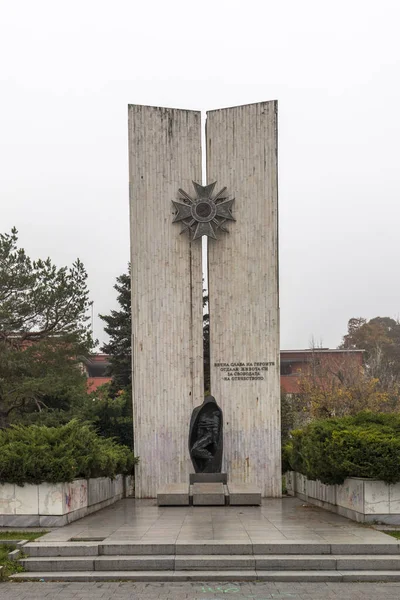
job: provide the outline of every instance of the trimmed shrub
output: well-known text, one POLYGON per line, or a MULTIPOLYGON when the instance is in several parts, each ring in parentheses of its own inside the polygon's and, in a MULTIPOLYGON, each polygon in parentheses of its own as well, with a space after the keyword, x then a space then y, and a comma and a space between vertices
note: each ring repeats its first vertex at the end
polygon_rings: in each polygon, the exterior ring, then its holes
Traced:
POLYGON ((326 484, 341 484, 348 477, 361 477, 382 480, 388 483, 396 483, 400 481, 400 414, 363 412, 353 416, 315 421, 300 430, 292 431, 291 441, 284 447, 285 467, 303 474, 312 480, 319 480, 326 484))
POLYGON ((54 483, 71 481, 76 478, 107 477, 113 478, 118 474, 130 474, 137 459, 129 448, 118 444, 112 438, 101 438, 88 424, 83 424, 73 419, 70 423, 59 427, 50 427, 34 425, 28 426, 15 425, 0 431, 0 483, 14 483, 20 485, 27 483, 38 484, 43 482, 54 483))

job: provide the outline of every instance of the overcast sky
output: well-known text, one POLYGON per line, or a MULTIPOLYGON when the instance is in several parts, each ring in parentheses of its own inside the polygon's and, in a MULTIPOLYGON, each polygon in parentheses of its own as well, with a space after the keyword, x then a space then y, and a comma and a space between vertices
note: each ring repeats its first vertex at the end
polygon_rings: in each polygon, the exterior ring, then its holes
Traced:
MULTIPOLYGON (((73 0, 0 0, 0 174, 1 232, 17 226, 21 244, 33 258, 50 256, 59 267, 80 257, 87 269, 95 313, 107 313, 116 306, 115 277, 125 271, 129 258, 127 103, 206 110, 273 99, 279 100, 279 155, 281 343, 282 349, 308 347, 312 336, 325 346, 337 347, 351 317, 399 316, 400 176, 400 3, 396 0, 301 0, 176 0, 130 1, 73 0)), ((101 322, 96 318, 94 334, 103 342, 105 338, 101 322)))

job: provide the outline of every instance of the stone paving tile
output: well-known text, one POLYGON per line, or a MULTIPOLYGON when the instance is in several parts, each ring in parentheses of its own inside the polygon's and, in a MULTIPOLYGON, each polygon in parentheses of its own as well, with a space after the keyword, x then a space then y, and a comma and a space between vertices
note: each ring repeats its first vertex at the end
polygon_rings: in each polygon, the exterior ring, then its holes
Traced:
POLYGON ((175 541, 218 540, 242 540, 260 542, 293 540, 293 542, 310 541, 325 543, 389 543, 394 540, 385 534, 362 524, 358 524, 343 517, 316 507, 310 507, 297 498, 284 498, 280 499, 264 499, 261 507, 157 507, 155 500, 142 500, 126 499, 64 527, 53 530, 48 534, 42 537, 40 541, 66 541, 72 538, 86 539, 94 537, 110 541, 162 541, 166 539, 175 541))
POLYGON ((339 600, 400 600, 400 583, 317 583, 274 582, 209 583, 185 582, 165 583, 161 582, 145 583, 123 582, 85 583, 29 583, 0 583, 0 600, 31 600, 37 598, 61 600, 200 600, 339 600))

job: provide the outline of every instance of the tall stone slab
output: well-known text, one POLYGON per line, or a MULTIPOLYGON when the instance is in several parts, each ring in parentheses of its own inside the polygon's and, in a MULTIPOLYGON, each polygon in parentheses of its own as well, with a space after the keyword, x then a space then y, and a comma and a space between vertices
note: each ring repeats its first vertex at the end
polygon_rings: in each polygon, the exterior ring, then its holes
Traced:
POLYGON ((255 483, 261 488, 263 496, 277 497, 281 495, 280 399, 279 342, 277 166, 277 102, 273 101, 213 111, 207 113, 207 183, 218 181, 216 189, 226 186, 230 197, 235 197, 233 212, 236 222, 228 221, 226 226, 230 233, 218 232, 218 240, 208 239, 208 254, 210 314, 211 392, 223 410, 224 418, 224 469, 233 483, 255 483))
POLYGON ((178 200, 178 188, 192 189, 192 179, 201 182, 201 121, 199 112, 133 105, 129 105, 129 159, 132 285, 134 444, 135 454, 141 458, 136 470, 136 498, 156 497, 157 489, 167 484, 189 481, 190 461, 187 445, 190 417, 193 407, 201 403, 203 395, 202 294, 201 241, 191 242, 186 234, 179 235, 180 227, 172 224, 175 211, 171 200, 178 200))

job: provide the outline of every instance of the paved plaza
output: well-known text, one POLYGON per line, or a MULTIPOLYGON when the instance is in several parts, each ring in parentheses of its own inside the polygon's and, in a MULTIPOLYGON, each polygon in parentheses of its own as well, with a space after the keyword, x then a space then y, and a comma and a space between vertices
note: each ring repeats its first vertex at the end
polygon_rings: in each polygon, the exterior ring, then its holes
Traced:
POLYGON ((264 499, 261 507, 157 507, 155 500, 126 499, 62 528, 53 529, 36 543, 26 546, 29 557, 21 560, 29 572, 15 575, 20 581, 0 584, 0 599, 69 598, 73 600, 136 598, 146 600, 161 598, 165 600, 238 598, 269 599, 273 598, 314 599, 324 598, 361 599, 400 598, 399 541, 382 532, 290 497, 278 499, 264 499), (37 582, 26 582, 27 577, 37 578, 37 582))
POLYGON ((61 542, 76 539, 80 540, 131 541, 174 543, 196 541, 230 541, 252 543, 272 542, 283 543, 351 543, 355 544, 372 543, 397 543, 394 539, 383 533, 330 512, 307 504, 297 498, 287 497, 279 499, 263 499, 261 507, 157 507, 155 500, 146 500, 124 499, 109 507, 64 527, 55 529, 40 540, 61 542))
POLYGON ((106 583, 55 583, 35 582, 33 583, 0 583, 0 600, 33 600, 37 599, 62 600, 252 600, 400 600, 400 583, 274 583, 270 582, 238 583, 161 583, 110 582, 106 583))

